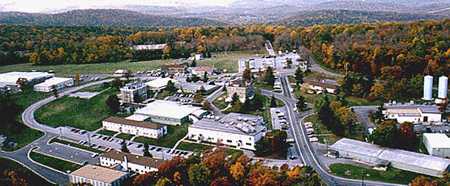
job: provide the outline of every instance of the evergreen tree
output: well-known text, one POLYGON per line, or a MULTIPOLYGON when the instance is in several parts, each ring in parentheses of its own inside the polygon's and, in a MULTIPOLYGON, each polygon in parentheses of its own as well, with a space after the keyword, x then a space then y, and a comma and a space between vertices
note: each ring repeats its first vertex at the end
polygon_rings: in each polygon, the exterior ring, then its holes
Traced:
POLYGON ((149 145, 147 142, 143 144, 145 145, 143 146, 144 148, 143 152, 143 156, 150 157, 152 157, 152 155, 149 151, 149 145))
POLYGON ((125 140, 123 140, 122 144, 121 151, 125 153, 129 153, 130 152, 128 148, 127 149, 127 144, 125 140))
POLYGON ((111 95, 107 98, 106 103, 106 104, 112 113, 116 113, 120 111, 120 104, 119 99, 116 94, 112 95, 111 95))
POLYGON ((272 94, 271 100, 270 107, 277 107, 277 104, 276 99, 272 94))
POLYGON ((264 76, 263 78, 264 82, 268 84, 269 85, 273 86, 275 81, 275 78, 272 67, 267 67, 266 71, 264 72, 264 76))
POLYGON ((297 68, 295 72, 295 74, 296 86, 299 87, 299 84, 303 84, 304 80, 302 79, 304 79, 304 75, 303 71, 299 68, 297 68))
POLYGON ((298 98, 298 100, 296 104, 298 110, 301 111, 305 111, 307 107, 305 100, 306 99, 302 96, 298 96, 297 100, 298 98))

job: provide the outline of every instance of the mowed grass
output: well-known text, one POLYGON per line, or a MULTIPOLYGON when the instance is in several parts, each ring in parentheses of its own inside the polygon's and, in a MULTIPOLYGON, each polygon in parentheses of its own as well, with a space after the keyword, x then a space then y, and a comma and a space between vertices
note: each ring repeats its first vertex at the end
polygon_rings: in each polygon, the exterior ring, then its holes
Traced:
POLYGON ((53 168, 61 171, 65 172, 69 171, 72 172, 82 167, 82 166, 77 164, 60 159, 48 156, 40 153, 34 152, 32 151, 30 154, 30 158, 35 161, 53 168))
MULTIPOLYGON (((0 158, 0 173, 4 173, 8 171, 13 171, 17 173, 22 177, 25 179, 28 184, 37 185, 53 185, 42 178, 28 169, 19 164, 14 161, 8 159, 2 158, 0 158)), ((0 174, 0 185, 9 185, 11 181, 9 177, 4 174, 0 174)))
POLYGON ((139 136, 141 137, 137 137, 133 140, 136 142, 143 143, 147 143, 151 145, 154 145, 159 146, 172 148, 176 143, 178 141, 184 137, 187 133, 188 128, 188 124, 183 124, 179 126, 167 126, 167 134, 161 138, 157 139, 155 139, 139 136))
POLYGON ((408 184, 416 177, 420 175, 416 173, 405 171, 389 167, 387 171, 380 171, 357 166, 349 164, 343 164, 337 163, 339 164, 333 164, 329 167, 332 173, 338 176, 353 179, 361 179, 364 174, 364 179, 369 180, 387 182, 391 183, 404 184, 408 184))
POLYGON ((89 100, 82 99, 69 97, 64 97, 50 103, 41 108, 35 113, 36 119, 40 122, 48 125, 53 127, 64 126, 69 126, 81 129, 92 131, 97 129, 101 127, 101 121, 107 117, 112 114, 109 109, 105 102, 109 96, 117 93, 117 91, 113 89, 109 89, 101 94, 94 97, 89 100))
MULTIPOLYGON (((125 61, 121 62, 110 63, 88 64, 76 64, 54 65, 50 65, 34 66, 30 63, 24 64, 9 65, 0 67, 0 73, 14 71, 32 71, 30 70, 45 71, 54 70, 57 76, 61 76, 74 75, 75 73, 86 74, 94 74, 98 73, 109 74, 113 73, 116 69, 128 69, 133 72, 142 71, 152 70, 156 69, 160 67, 164 64, 171 63, 177 61, 174 59, 168 59, 166 60, 156 60, 136 62, 125 61)), ((216 53, 212 55, 217 57, 215 57, 203 60, 197 62, 198 66, 209 66, 218 68, 223 69, 227 69, 228 72, 237 72, 238 67, 237 63, 239 58, 252 56, 259 52, 252 51, 245 51, 241 52, 216 53)))
POLYGON ((197 143, 189 142, 181 142, 177 148, 177 149, 189 151, 200 152, 214 148, 214 146, 206 145, 197 143))

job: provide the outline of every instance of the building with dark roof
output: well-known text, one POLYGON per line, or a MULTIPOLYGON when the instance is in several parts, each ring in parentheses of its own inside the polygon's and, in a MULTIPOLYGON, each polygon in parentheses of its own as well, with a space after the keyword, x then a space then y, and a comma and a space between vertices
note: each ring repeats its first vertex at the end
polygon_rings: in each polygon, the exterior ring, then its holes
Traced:
POLYGON ((122 169, 124 171, 130 171, 135 172, 140 174, 144 174, 150 172, 158 171, 159 166, 164 160, 148 157, 126 153, 115 150, 111 150, 100 155, 100 165, 107 167, 114 167, 122 169))
POLYGON ((141 136, 158 139, 166 134, 167 134, 167 126, 165 125, 144 121, 138 121, 117 117, 110 117, 102 121, 103 128, 107 130, 139 136, 141 136))

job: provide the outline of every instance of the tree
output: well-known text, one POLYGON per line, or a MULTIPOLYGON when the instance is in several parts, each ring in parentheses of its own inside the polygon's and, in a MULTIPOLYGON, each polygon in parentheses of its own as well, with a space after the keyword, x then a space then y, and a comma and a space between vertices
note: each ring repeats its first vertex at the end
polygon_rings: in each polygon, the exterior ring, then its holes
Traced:
POLYGON ((112 87, 116 88, 117 89, 118 89, 123 86, 123 81, 119 79, 121 78, 114 78, 114 79, 111 83, 112 87))
POLYGON ((75 81, 75 85, 78 86, 80 85, 80 73, 77 72, 75 75, 74 79, 75 81))
POLYGON ((169 91, 171 93, 175 93, 177 89, 175 86, 175 85, 170 79, 167 83, 165 90, 169 91))
POLYGON ((193 98, 193 101, 197 103, 202 103, 204 99, 202 93, 201 89, 200 91, 199 89, 195 94, 193 98))
POLYGON ((205 71, 203 75, 203 82, 207 82, 208 80, 208 73, 205 71))
POLYGON ((191 67, 196 67, 197 65, 196 59, 195 56, 191 64, 191 67))
POLYGON ((234 180, 238 183, 242 183, 243 179, 245 178, 246 172, 244 165, 243 166, 241 162, 236 162, 236 163, 230 166, 230 173, 234 180))
POLYGON ((276 99, 272 94, 270 105, 270 107, 277 107, 277 104, 276 99))
POLYGON ((298 98, 298 100, 296 104, 297 109, 300 111, 305 111, 307 107, 307 105, 305 101, 305 98, 304 97, 300 95, 301 96, 298 96, 297 100, 298 98))
POLYGON ((163 178, 160 178, 157 182, 155 186, 169 186, 173 185, 171 181, 166 177, 161 177, 163 178))
POLYGON ((143 156, 150 157, 152 157, 152 155, 149 151, 149 144, 146 142, 145 141, 143 148, 144 146, 143 155, 143 156))
POLYGON ((295 72, 295 76, 296 86, 299 87, 299 84, 303 84, 304 80, 304 74, 302 70, 300 69, 302 68, 297 68, 295 72))
POLYGON ((51 88, 52 92, 55 98, 56 96, 56 98, 59 97, 58 89, 57 89, 56 85, 53 85, 51 88))
POLYGON ((118 96, 114 94, 115 95, 111 95, 107 98, 106 103, 106 104, 112 113, 116 113, 120 111, 120 102, 118 96))
POLYGON ((251 82, 252 77, 251 70, 248 68, 246 68, 243 73, 242 77, 244 82, 251 82))
POLYGON ((122 142, 121 151, 125 153, 129 153, 129 149, 127 147, 127 143, 124 139, 122 142))
POLYGON ((398 133, 397 130, 396 122, 392 120, 387 120, 389 121, 384 121, 375 129, 370 137, 372 141, 376 144, 386 147, 394 147, 396 146, 395 141, 396 138, 398 133))
POLYGON ((25 78, 18 78, 16 82, 16 83, 21 90, 23 91, 28 88, 29 88, 29 84, 27 79, 25 78))
POLYGON ((423 176, 419 176, 415 178, 411 181, 410 186, 438 186, 438 183, 437 182, 432 180, 428 177, 423 176))
POLYGON ((0 129, 3 131, 7 131, 13 133, 19 133, 24 127, 25 126, 17 122, 17 118, 20 114, 22 111, 21 106, 17 105, 17 101, 11 96, 7 94, 0 94, 0 116, 2 123, 1 121, 0 129))
POLYGON ((194 186, 198 186, 209 185, 211 178, 211 173, 210 171, 205 165, 201 164, 195 164, 190 167, 188 172, 189 178, 190 183, 194 186))
POLYGON ((211 182, 210 186, 231 186, 233 185, 227 177, 220 177, 215 179, 211 182))
POLYGON ((263 80, 266 84, 273 86, 275 81, 275 78, 272 67, 267 67, 267 68, 264 73, 263 80))
POLYGON ((399 138, 398 143, 399 143, 398 147, 401 148, 409 150, 413 150, 416 146, 418 141, 416 135, 414 131, 414 125, 411 123, 407 122, 400 124, 399 133, 399 138))

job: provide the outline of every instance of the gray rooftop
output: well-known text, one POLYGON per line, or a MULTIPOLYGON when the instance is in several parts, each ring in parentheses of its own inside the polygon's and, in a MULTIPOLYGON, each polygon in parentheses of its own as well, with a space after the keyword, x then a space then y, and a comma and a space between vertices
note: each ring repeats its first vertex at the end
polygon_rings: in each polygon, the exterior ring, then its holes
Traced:
POLYGON ((409 104, 385 104, 385 109, 417 109, 421 111, 423 113, 441 113, 441 112, 437 106, 433 105, 427 105, 409 104))
POLYGON ((261 116, 257 116, 245 114, 235 113, 229 113, 221 118, 217 117, 206 117, 196 122, 193 125, 189 126, 193 128, 204 129, 213 131, 217 131, 237 134, 248 135, 255 135, 265 131, 266 129, 263 122, 263 118, 261 116))

